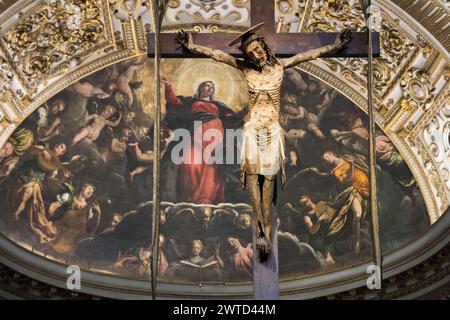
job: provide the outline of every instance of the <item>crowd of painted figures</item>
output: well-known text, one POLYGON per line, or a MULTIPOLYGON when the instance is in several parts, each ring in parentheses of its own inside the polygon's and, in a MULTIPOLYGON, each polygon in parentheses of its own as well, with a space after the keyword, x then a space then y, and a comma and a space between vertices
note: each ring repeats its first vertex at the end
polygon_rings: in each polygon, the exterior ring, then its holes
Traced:
MULTIPOLYGON (((129 274, 146 274, 149 268, 151 235, 152 161, 161 161, 162 168, 161 183, 162 202, 159 268, 159 278, 171 281, 251 281, 253 252, 252 237, 252 212, 239 181, 239 164, 193 163, 174 164, 170 157, 173 146, 173 131, 179 128, 191 130, 193 121, 202 121, 202 127, 220 130, 242 126, 247 108, 235 113, 224 104, 214 99, 215 83, 204 81, 190 97, 177 96, 170 79, 163 79, 167 104, 161 133, 162 151, 158 156, 153 151, 152 116, 146 111, 141 92, 146 90, 137 79, 145 63, 144 59, 131 59, 108 68, 75 83, 40 107, 14 132, 0 151, 0 196, 3 215, 0 220, 8 235, 60 261, 80 261, 84 266, 129 274)), ((287 181, 285 189, 277 191, 276 208, 278 213, 279 259, 281 277, 315 272, 367 257, 371 246, 367 205, 369 186, 367 163, 368 135, 366 118, 352 103, 324 84, 295 70, 288 70, 282 92, 281 121, 286 141, 286 163, 287 181)), ((383 186, 380 196, 383 247, 388 250, 409 239, 427 225, 425 210, 414 179, 405 162, 390 140, 380 131, 376 132, 376 152, 380 182, 383 186)), ((206 149, 212 142, 218 145, 223 141, 202 141, 192 143, 191 153, 198 144, 206 149)))

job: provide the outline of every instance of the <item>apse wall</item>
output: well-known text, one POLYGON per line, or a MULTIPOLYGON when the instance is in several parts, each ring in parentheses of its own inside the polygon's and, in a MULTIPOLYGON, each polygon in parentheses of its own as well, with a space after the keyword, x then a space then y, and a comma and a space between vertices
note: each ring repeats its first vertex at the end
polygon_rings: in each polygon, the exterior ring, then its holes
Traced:
MULTIPOLYGON (((139 158, 137 149, 152 154, 153 62, 145 57, 146 47, 145 33, 152 30, 150 6, 127 1, 75 1, 57 2, 18 1, 1 14, 0 74, 2 78, 0 114, 1 176, 1 261, 27 275, 64 288, 67 265, 80 265, 84 277, 82 292, 113 297, 145 297, 149 295, 148 248, 151 236, 151 160, 139 158), (70 17, 65 25, 54 23, 70 17)), ((280 272, 282 296, 311 297, 364 285, 367 265, 371 263, 370 218, 363 204, 363 247, 358 254, 351 245, 350 218, 333 231, 338 237, 311 235, 306 224, 308 211, 299 200, 307 197, 318 207, 351 217, 348 199, 365 199, 364 190, 348 190, 333 177, 334 168, 323 159, 327 151, 357 171, 362 180, 367 176, 366 133, 366 62, 362 59, 319 59, 287 73, 282 92, 281 122, 286 134, 288 184, 284 191, 278 190, 277 212, 280 218, 280 272), (325 179, 319 173, 331 173, 325 179)), ((391 1, 377 1, 381 11, 381 56, 375 63, 377 142, 381 236, 387 274, 393 275, 424 259, 448 242, 448 221, 444 215, 449 205, 448 164, 448 53, 443 45, 412 17, 391 1)), ((172 161, 174 144, 168 140, 173 131, 190 128, 192 98, 202 82, 210 81, 215 85, 214 99, 223 130, 242 127, 242 117, 230 122, 223 118, 223 113, 241 115, 247 98, 239 72, 207 60, 183 60, 167 59, 162 62, 162 75, 172 84, 163 86, 163 147, 168 149, 161 159, 162 226, 164 262, 158 287, 161 297, 251 296, 251 237, 250 232, 251 212, 246 192, 241 192, 237 163, 195 168, 201 178, 172 161), (201 258, 213 264, 203 268, 191 254, 194 245, 201 245, 201 258)), ((364 21, 357 1, 326 2, 325 8, 317 1, 287 1, 290 9, 276 1, 276 18, 279 32, 339 31, 346 27, 361 31, 364 21)), ((170 32, 181 27, 198 32, 239 31, 249 27, 249 1, 226 1, 226 7, 197 1, 172 1, 166 17, 163 31, 170 32)), ((235 143, 226 152, 235 151, 235 143)))

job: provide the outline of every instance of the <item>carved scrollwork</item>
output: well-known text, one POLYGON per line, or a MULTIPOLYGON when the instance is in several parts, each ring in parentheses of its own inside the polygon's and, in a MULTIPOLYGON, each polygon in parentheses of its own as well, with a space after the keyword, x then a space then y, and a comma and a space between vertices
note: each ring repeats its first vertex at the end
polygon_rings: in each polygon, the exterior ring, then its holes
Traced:
POLYGON ((3 96, 1 97, 0 102, 0 111, 2 114, 0 121, 5 120, 6 120, 11 123, 17 121, 17 115, 14 109, 11 105, 10 101, 14 100, 14 96, 12 92, 13 91, 8 90, 10 91, 5 92, 3 96))
POLYGON ((403 93, 403 97, 412 107, 417 108, 422 108, 424 112, 429 109, 434 100, 434 93, 435 89, 430 82, 430 77, 424 72, 420 70, 414 68, 407 71, 400 83, 403 93))
POLYGON ((180 6, 181 2, 181 0, 169 0, 168 5, 171 8, 178 8, 180 6))
POLYGON ((169 6, 163 21, 163 31, 173 31, 182 28, 199 32, 216 32, 213 26, 217 26, 218 30, 237 31, 241 31, 250 26, 250 0, 187 0, 185 1, 173 1, 169 2, 169 6))
POLYGON ((381 57, 377 59, 374 65, 374 71, 375 93, 380 98, 385 98, 392 88, 395 81, 397 81, 397 76, 402 74, 404 68, 407 67, 412 60, 418 53, 418 48, 402 33, 398 31, 398 29, 393 22, 383 18, 381 25, 381 32, 380 36, 381 42, 381 57))
POLYGON ((215 9, 216 7, 221 5, 225 3, 227 1, 225 0, 189 0, 191 3, 199 7, 200 7, 200 9, 205 11, 208 12, 215 9))
POLYGON ((0 97, 10 90, 14 75, 12 69, 9 64, 4 57, 0 56, 0 97))
POLYGON ((301 27, 301 13, 305 12, 300 9, 306 6, 305 0, 276 0, 275 5, 276 32, 281 33, 297 32, 301 27))
POLYGON ((145 12, 149 10, 145 1, 127 0, 109 0, 110 3, 113 9, 114 14, 119 20, 126 21, 131 18, 136 19, 141 16, 145 12))
MULTIPOLYGON (((403 74, 405 69, 419 53, 419 48, 403 33, 399 31, 394 21, 387 16, 387 14, 382 12, 381 31, 381 56, 375 60, 374 67, 374 73, 375 95, 378 99, 383 100, 388 97, 394 87, 399 75, 403 74)), ((355 26, 363 26, 363 20, 362 13, 358 15, 355 11, 361 10, 356 3, 354 8, 348 8, 350 2, 345 1, 335 5, 327 4, 331 8, 337 7, 344 11, 336 11, 333 16, 333 11, 327 12, 316 3, 313 7, 312 14, 308 26, 308 31, 334 32, 341 30, 347 26, 342 23, 334 22, 333 17, 340 20, 345 21, 345 12, 349 12, 355 20, 350 27, 354 30, 355 26)), ((367 60, 360 58, 353 58, 351 59, 334 59, 327 63, 332 71, 342 70, 345 74, 346 79, 359 85, 363 90, 366 88, 367 66, 367 60), (336 67, 339 63, 343 68, 336 67)))
POLYGON ((5 33, 1 39, 5 52, 9 55, 9 59, 15 67, 23 82, 31 87, 35 87, 39 80, 43 79, 76 63, 79 58, 84 55, 105 39, 105 26, 101 18, 101 2, 94 0, 83 1, 79 0, 49 0, 44 4, 40 5, 36 11, 25 17, 16 25, 5 33))
POLYGON ((361 31, 365 25, 364 18, 359 0, 338 1, 332 0, 327 0, 323 2, 315 1, 311 13, 311 17, 307 26, 307 30, 310 32, 332 32, 341 31, 347 28, 357 31, 361 31))
POLYGON ((414 146, 418 150, 428 177, 430 181, 436 189, 436 195, 440 200, 441 204, 439 209, 442 214, 449 205, 450 193, 450 181, 449 177, 450 167, 448 160, 450 157, 450 104, 449 89, 447 88, 440 93, 433 107, 423 118, 414 130, 412 134, 415 140, 411 141, 414 146))

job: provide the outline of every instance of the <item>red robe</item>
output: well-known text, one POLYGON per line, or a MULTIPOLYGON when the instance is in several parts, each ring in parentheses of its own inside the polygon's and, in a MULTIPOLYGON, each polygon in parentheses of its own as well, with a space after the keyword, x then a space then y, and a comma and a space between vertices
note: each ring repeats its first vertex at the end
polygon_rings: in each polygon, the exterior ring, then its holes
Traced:
POLYGON ((224 187, 225 181, 218 164, 211 164, 205 163, 203 153, 206 147, 212 148, 213 144, 219 145, 223 142, 224 128, 220 117, 220 111, 216 104, 212 102, 198 100, 189 105, 185 105, 175 94, 172 88, 167 86, 165 93, 167 103, 178 107, 189 108, 191 113, 206 113, 218 117, 212 120, 202 122, 202 129, 203 135, 209 129, 214 129, 220 131, 222 135, 222 139, 203 141, 202 137, 194 134, 189 149, 190 159, 189 163, 182 163, 179 167, 177 182, 178 201, 183 202, 189 202, 199 204, 215 204, 224 202, 224 187), (201 156, 201 161, 194 162, 195 153, 198 160, 201 156))

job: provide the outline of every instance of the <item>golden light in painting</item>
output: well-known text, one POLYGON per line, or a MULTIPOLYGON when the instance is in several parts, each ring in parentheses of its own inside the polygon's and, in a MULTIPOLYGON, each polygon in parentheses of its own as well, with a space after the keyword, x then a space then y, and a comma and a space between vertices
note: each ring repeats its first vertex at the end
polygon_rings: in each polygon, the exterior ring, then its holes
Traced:
POLYGON ((177 95, 188 96, 193 96, 197 89, 199 84, 205 81, 212 81, 215 85, 215 100, 223 102, 232 110, 237 111, 242 109, 247 100, 247 94, 246 85, 240 72, 230 67, 210 60, 200 59, 187 59, 182 61, 178 67, 170 70, 170 60, 167 60, 168 64, 164 64, 164 76, 173 81, 174 88, 177 95))
MULTIPOLYGON (((231 109, 235 111, 240 111, 246 103, 247 99, 247 94, 246 85, 240 72, 228 66, 204 59, 163 59, 161 66, 161 76, 167 78, 173 82, 174 88, 177 95, 186 96, 193 96, 197 89, 200 83, 208 80, 214 82, 216 90, 215 95, 215 100, 223 102, 231 109)), ((135 80, 144 82, 142 88, 137 90, 136 94, 139 100, 147 102, 142 107, 144 112, 153 118, 154 104, 154 70, 152 60, 149 59, 137 76, 135 80)), ((162 114, 165 114, 164 84, 161 88, 161 100, 162 114)))

